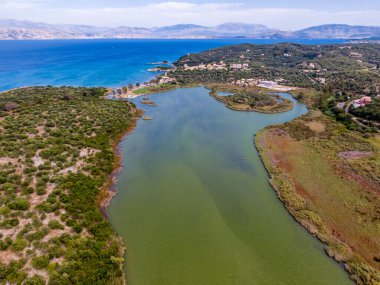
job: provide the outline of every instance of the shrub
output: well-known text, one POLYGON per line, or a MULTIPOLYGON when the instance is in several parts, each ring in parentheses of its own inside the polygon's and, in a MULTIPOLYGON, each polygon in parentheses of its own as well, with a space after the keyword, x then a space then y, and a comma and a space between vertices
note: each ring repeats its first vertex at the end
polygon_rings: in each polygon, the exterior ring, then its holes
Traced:
POLYGON ((52 229, 63 229, 63 227, 59 222, 58 220, 51 220, 50 222, 49 220, 48 226, 52 229))
POLYGON ((19 220, 16 218, 12 219, 11 219, 3 221, 0 225, 1 225, 1 227, 9 229, 10 228, 17 226, 19 224, 19 220))
MULTIPOLYGON (((5 242, 2 240, 0 240, 0 250, 7 250, 9 248, 9 244, 5 242)), ((1 276, 0 278, 1 280, 1 276)))
POLYGON ((22 251, 22 250, 28 246, 28 242, 23 238, 19 238, 15 240, 14 240, 11 246, 11 249, 16 252, 22 251))
POLYGON ((16 199, 8 204, 8 207, 13 210, 23 210, 23 211, 28 209, 30 205, 29 206, 29 202, 25 199, 21 198, 16 198, 16 199))
POLYGON ((32 266, 36 269, 44 269, 48 267, 49 262, 48 258, 44 256, 42 256, 38 257, 32 258, 32 266))
POLYGON ((46 283, 42 276, 38 275, 34 275, 34 276, 25 280, 23 284, 26 285, 45 285, 46 283))

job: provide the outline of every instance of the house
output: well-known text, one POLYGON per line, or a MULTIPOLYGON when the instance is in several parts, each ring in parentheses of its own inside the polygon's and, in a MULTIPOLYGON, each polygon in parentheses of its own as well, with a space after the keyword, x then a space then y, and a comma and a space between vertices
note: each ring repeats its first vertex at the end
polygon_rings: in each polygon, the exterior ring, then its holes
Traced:
POLYGON ((167 76, 162 76, 159 82, 159 84, 166 84, 171 83, 176 81, 175 79, 167 76))
POLYGON ((230 67, 232 69, 242 69, 243 68, 242 64, 231 64, 230 67))
POLYGON ((351 52, 350 55, 350 57, 362 57, 362 54, 355 52, 351 52))
POLYGON ((372 102, 372 98, 368 96, 365 96, 359 99, 354 100, 353 103, 353 107, 356 108, 363 107, 367 104, 371 102, 372 102))

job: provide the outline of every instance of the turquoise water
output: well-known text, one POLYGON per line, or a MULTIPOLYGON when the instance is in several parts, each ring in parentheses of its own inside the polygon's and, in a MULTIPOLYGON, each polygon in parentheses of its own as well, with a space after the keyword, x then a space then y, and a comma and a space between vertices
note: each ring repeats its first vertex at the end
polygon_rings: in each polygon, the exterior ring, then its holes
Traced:
MULTIPOLYGON (((224 284, 228 285, 319 284, 351 284, 347 275, 338 264, 326 256, 322 245, 293 220, 285 210, 268 183, 268 177, 253 144, 254 133, 268 125, 285 122, 307 112, 305 105, 295 102, 294 110, 279 114, 266 114, 232 111, 212 98, 204 88, 176 89, 149 97, 158 104, 157 108, 140 105, 140 99, 133 100, 146 111, 146 115, 154 117, 152 121, 139 121, 137 129, 122 142, 120 146, 125 164, 116 184, 117 194, 113 200, 109 210, 112 225, 123 238, 127 247, 125 266, 128 285, 193 285, 224 284)), ((290 95, 281 93, 283 97, 293 100, 290 95)))
MULTIPOLYGON (((260 40, 238 39, 220 39, 218 40, 59 40, 37 41, 0 41, 0 91, 22 86, 41 85, 56 85, 95 86, 118 87, 131 83, 143 82, 155 76, 156 73, 146 71, 153 66, 146 64, 150 62, 159 62, 165 60, 174 61, 183 55, 221 46, 247 42, 254 43, 274 43, 286 40, 260 40)), ((295 42, 308 44, 331 43, 340 43, 342 40, 291 40, 295 42)))

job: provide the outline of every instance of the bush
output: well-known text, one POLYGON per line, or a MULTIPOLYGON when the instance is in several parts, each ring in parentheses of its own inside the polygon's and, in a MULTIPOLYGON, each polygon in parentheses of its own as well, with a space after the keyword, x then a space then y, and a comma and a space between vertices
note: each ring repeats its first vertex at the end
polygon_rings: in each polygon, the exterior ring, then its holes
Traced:
MULTIPOLYGON (((5 242, 2 240, 0 240, 0 250, 7 250, 9 248, 9 244, 5 242)), ((0 278, 1 280, 1 276, 0 278)))
POLYGON ((38 257, 32 258, 32 266, 36 269, 44 269, 48 267, 49 262, 48 258, 44 256, 42 256, 38 257))
POLYGON ((22 250, 28 246, 28 242, 23 238, 19 238, 14 241, 13 242, 11 246, 11 249, 16 252, 22 251, 22 250))
POLYGON ((9 229, 10 228, 17 226, 19 224, 19 220, 15 218, 15 219, 4 220, 0 225, 1 225, 1 227, 9 229))
POLYGON ((38 275, 34 275, 34 276, 25 280, 23 284, 26 285, 45 285, 46 283, 42 276, 38 275))
POLYGON ((25 199, 21 198, 16 198, 16 199, 8 204, 8 207, 13 210, 23 210, 23 211, 28 209, 30 205, 29 206, 29 202, 25 199))
POLYGON ((49 228, 54 229, 63 229, 64 227, 60 224, 58 220, 50 220, 48 224, 49 228))

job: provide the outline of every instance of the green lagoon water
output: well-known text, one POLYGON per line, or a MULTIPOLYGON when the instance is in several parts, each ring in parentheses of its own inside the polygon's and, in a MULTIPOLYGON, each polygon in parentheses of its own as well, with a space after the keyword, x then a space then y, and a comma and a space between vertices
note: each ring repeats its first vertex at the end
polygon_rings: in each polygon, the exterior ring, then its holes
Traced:
POLYGON ((140 98, 134 101, 146 111, 146 116, 154 116, 152 121, 139 121, 136 131, 120 144, 124 165, 116 186, 117 194, 109 209, 111 222, 115 229, 123 238, 127 247, 125 267, 128 285, 199 285, 234 284, 243 285, 282 284, 297 285, 330 284, 334 285, 352 284, 344 270, 323 252, 323 245, 311 236, 290 217, 268 183, 268 176, 253 145, 254 133, 268 125, 288 121, 306 112, 305 106, 297 102, 293 111, 280 114, 264 114, 232 111, 210 97, 204 88, 176 89, 150 97, 158 103, 158 108, 139 105, 140 98))

